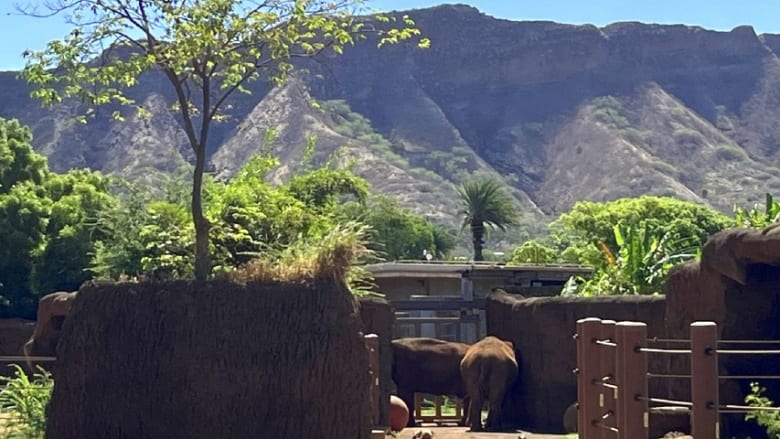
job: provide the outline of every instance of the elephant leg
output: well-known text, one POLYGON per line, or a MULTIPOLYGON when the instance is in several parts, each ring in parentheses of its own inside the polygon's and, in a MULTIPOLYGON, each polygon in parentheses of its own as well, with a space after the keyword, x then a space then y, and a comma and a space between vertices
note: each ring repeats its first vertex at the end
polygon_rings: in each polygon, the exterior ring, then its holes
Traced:
POLYGON ((404 402, 406 404, 409 411, 409 415, 407 425, 407 427, 416 427, 415 418, 415 400, 413 391, 403 390, 399 389, 398 395, 404 402))
POLYGON ((488 415, 486 421, 486 430, 491 431, 501 431, 501 408, 503 396, 503 392, 500 392, 500 394, 492 394, 489 400, 489 408, 488 415))
POLYGON ((470 397, 466 396, 462 400, 462 417, 458 425, 462 427, 470 425, 469 424, 470 397))
POLYGON ((481 416, 482 407, 484 403, 483 395, 479 394, 472 397, 469 406, 469 418, 468 420, 471 426, 471 431, 483 431, 482 421, 481 416))

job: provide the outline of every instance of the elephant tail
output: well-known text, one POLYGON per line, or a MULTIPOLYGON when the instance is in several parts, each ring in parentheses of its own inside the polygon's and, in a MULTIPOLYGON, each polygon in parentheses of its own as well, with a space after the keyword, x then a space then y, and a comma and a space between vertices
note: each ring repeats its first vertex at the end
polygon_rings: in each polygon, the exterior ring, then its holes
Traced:
POLYGON ((24 358, 30 372, 33 373, 34 369, 32 361, 30 357, 33 343, 33 340, 31 340, 24 344, 22 349, 24 358))

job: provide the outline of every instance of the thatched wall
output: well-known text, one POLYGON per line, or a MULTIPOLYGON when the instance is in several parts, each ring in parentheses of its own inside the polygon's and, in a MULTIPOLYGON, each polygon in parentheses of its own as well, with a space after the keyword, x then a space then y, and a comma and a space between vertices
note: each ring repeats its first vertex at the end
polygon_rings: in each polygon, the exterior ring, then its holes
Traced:
MULTIPOLYGON (((568 406, 577 400, 576 378, 572 371, 576 368, 576 344, 572 337, 576 330, 576 320, 593 316, 604 319, 641 321, 648 323, 648 335, 662 337, 664 333, 665 300, 663 296, 609 296, 585 298, 547 297, 521 299, 499 292, 490 295, 486 302, 486 315, 487 335, 494 335, 513 342, 518 356, 519 372, 518 379, 507 401, 509 415, 512 421, 524 428, 548 432, 563 432, 563 415, 568 406)), ((649 368, 657 370, 662 366, 651 362, 649 368)), ((651 388, 651 393, 655 396, 664 390, 651 388)))
POLYGON ((353 297, 343 285, 323 281, 317 285, 289 284, 250 284, 244 287, 226 282, 131 283, 83 286, 64 327, 57 351, 56 383, 51 402, 47 439, 120 438, 303 438, 369 438, 370 427, 368 356, 360 332, 361 326, 353 297))
POLYGON ((392 348, 393 328, 395 320, 395 311, 388 301, 383 298, 371 296, 365 296, 358 300, 364 334, 374 333, 379 336, 380 393, 379 418, 379 425, 389 426, 389 403, 390 395, 394 388, 392 381, 392 348))

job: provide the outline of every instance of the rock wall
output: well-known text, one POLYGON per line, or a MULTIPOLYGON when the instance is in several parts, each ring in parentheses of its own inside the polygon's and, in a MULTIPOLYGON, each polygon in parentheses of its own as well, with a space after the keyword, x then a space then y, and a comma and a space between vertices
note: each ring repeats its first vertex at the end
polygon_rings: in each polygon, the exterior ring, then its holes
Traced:
MULTIPOLYGON (((486 302, 487 335, 494 335, 513 342, 518 355, 519 373, 518 378, 507 401, 510 419, 521 427, 538 431, 564 433, 562 420, 567 407, 577 400, 576 378, 572 371, 576 368, 576 345, 572 336, 576 331, 576 320, 588 317, 598 317, 604 319, 641 321, 648 323, 648 336, 664 336, 665 297, 661 296, 609 296, 584 298, 554 297, 519 299, 508 294, 498 292, 490 295, 486 302)), ((649 363, 650 370, 658 370, 664 367, 662 360, 655 359, 649 363)), ((655 384, 650 390, 653 395, 664 394, 666 386, 655 384)))
MULTIPOLYGON (((688 338, 688 325, 695 320, 707 320, 717 322, 720 340, 780 340, 780 327, 777 323, 780 311, 780 229, 774 226, 764 229, 733 228, 713 235, 703 247, 701 260, 680 265, 671 271, 666 282, 667 309, 666 321, 670 337, 688 338)), ((721 376, 734 375, 780 375, 780 364, 776 356, 762 355, 749 356, 739 355, 721 355, 719 359, 721 376)), ((741 415, 724 414, 721 421, 723 437, 739 436, 765 437, 765 431, 754 424, 745 422, 741 415)), ((744 397, 749 391, 749 380, 720 380, 720 398, 722 404, 743 404, 744 397)), ((767 390, 767 394, 775 401, 780 401, 780 384, 775 380, 758 380, 767 390)), ((671 373, 689 373, 689 360, 676 356, 671 363, 671 373)), ((721 343, 719 349, 777 349, 777 345, 742 345, 721 343)), ((690 389, 686 385, 673 389, 672 398, 690 400, 690 389)))
POLYGON ((228 438, 369 438, 371 420, 369 394, 368 354, 360 332, 361 324, 354 299, 344 285, 324 281, 313 284, 250 284, 243 286, 221 281, 203 283, 180 281, 161 283, 88 284, 82 287, 64 327, 58 347, 47 439, 166 437, 195 439, 228 438))
MULTIPOLYGON (((22 347, 28 341, 32 334, 35 326, 35 321, 23 319, 14 318, 12 319, 0 319, 0 356, 18 356, 22 355, 22 347)), ((4 362, 0 364, 0 376, 13 376, 14 370, 9 363, 4 362)), ((23 362, 19 361, 14 363, 24 367, 23 362)))

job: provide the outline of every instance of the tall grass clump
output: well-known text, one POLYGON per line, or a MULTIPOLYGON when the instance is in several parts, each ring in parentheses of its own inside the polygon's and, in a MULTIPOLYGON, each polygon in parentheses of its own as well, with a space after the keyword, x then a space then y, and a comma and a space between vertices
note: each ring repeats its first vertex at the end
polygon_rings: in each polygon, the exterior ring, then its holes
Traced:
POLYGON ((369 239, 369 227, 364 224, 352 221, 343 224, 339 224, 322 237, 298 240, 282 250, 250 261, 229 274, 229 279, 235 282, 244 283, 256 281, 265 282, 279 281, 284 282, 306 282, 318 279, 329 279, 346 283, 354 294, 360 295, 369 292, 373 286, 370 274, 359 265, 376 258, 375 253, 367 247, 369 239))
POLYGON ((14 364, 15 371, 13 377, 0 377, 0 383, 4 386, 0 393, 0 412, 3 416, 3 430, 1 437, 9 439, 40 439, 44 438, 47 420, 46 412, 51 396, 54 382, 50 373, 39 366, 38 371, 31 376, 27 375, 21 366, 14 364))

